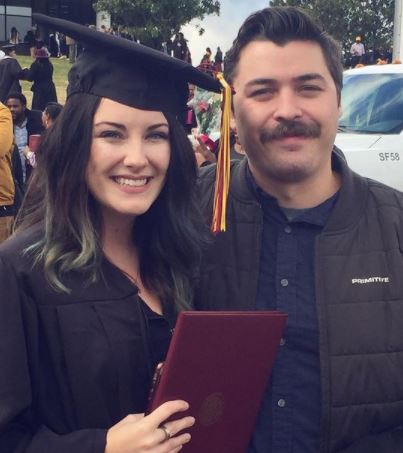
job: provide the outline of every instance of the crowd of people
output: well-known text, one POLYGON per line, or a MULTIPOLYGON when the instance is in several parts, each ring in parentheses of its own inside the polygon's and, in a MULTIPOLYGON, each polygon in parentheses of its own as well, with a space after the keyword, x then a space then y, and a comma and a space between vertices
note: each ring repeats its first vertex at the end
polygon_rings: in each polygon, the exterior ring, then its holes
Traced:
POLYGON ((347 68, 354 68, 367 65, 378 64, 388 64, 393 62, 393 54, 392 49, 385 49, 381 47, 373 49, 366 49, 361 36, 356 36, 355 40, 351 46, 350 50, 350 54, 345 57, 344 66, 347 68))
MULTIPOLYGON (((191 429, 197 429, 199 411, 182 400, 170 400, 145 416, 154 368, 165 358, 178 315, 182 310, 281 311, 289 316, 250 440, 247 453, 395 453, 403 450, 403 309, 402 256, 403 193, 354 173, 334 143, 339 119, 343 71, 341 50, 337 42, 307 15, 294 7, 267 7, 246 18, 225 58, 224 80, 210 76, 224 63, 221 49, 207 49, 200 70, 186 62, 185 38, 179 34, 171 56, 92 28, 44 16, 36 18, 42 25, 82 42, 84 49, 70 69, 66 105, 45 102, 45 89, 36 100, 44 111, 27 109, 25 96, 15 87, 7 85, 0 103, 0 235, 4 241, 0 247, 0 452, 5 453, 53 451, 63 453, 177 453, 184 447, 192 451, 191 429), (201 140, 193 149, 180 118, 188 117, 189 86, 224 95, 232 111, 233 146, 230 174, 221 179, 221 166, 230 156, 214 155, 201 140), (222 232, 213 235, 208 228, 216 210, 217 191, 225 202, 222 232), (25 195, 16 215, 18 186, 25 195), (205 157, 202 170, 196 164, 195 153, 205 157)), ((31 67, 15 73, 30 80, 38 70, 50 75, 49 56, 41 46, 31 67)), ((2 62, 15 67, 12 54, 4 55, 2 62)), ((229 147, 220 146, 220 153, 229 153, 229 147)))

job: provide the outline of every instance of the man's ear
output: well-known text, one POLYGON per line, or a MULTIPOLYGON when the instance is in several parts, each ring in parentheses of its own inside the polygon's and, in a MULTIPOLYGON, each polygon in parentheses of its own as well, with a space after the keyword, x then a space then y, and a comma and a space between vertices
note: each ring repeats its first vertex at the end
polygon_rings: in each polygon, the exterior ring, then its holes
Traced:
POLYGON ((230 128, 231 130, 235 130, 236 128, 236 124, 235 117, 233 109, 231 110, 230 123, 230 128))

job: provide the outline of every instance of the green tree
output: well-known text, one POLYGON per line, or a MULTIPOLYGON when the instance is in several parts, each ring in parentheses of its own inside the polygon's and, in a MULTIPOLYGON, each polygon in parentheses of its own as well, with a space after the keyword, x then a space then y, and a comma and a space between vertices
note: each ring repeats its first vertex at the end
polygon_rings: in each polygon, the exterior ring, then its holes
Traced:
MULTIPOLYGON (((198 19, 202 20, 206 15, 213 14, 219 15, 220 9, 220 0, 99 0, 95 2, 94 6, 97 11, 104 11, 110 14, 112 18, 113 24, 125 26, 133 32, 137 38, 146 43, 165 41, 172 37, 173 33, 179 31, 182 26, 188 23, 193 19, 198 19)), ((199 25, 197 25, 200 35, 205 30, 199 25)))
POLYGON ((351 45, 357 35, 362 37, 366 49, 371 49, 388 48, 392 45, 393 37, 394 0, 273 0, 269 3, 273 6, 296 6, 305 10, 313 17, 321 22, 325 30, 338 40, 341 44, 348 57, 351 45))

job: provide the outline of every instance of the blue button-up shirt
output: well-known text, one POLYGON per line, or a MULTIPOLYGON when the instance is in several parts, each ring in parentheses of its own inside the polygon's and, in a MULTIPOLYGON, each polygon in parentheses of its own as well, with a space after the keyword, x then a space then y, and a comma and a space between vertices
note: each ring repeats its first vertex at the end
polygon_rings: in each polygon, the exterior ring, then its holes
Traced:
POLYGON ((256 308, 260 310, 278 310, 288 315, 287 327, 279 348, 249 449, 249 453, 318 453, 319 444, 321 413, 321 395, 318 324, 315 299, 314 252, 315 240, 325 224, 337 198, 337 194, 316 207, 302 210, 292 209, 282 209, 274 198, 265 193, 258 187, 249 172, 249 182, 260 199, 264 218, 256 308))

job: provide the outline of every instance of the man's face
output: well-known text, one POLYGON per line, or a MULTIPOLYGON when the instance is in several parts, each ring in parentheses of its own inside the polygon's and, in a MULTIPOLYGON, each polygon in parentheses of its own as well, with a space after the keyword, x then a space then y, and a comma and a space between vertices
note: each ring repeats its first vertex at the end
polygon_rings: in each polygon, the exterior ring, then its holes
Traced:
POLYGON ((266 187, 272 183, 296 183, 308 180, 315 181, 323 175, 329 175, 331 162, 331 153, 336 133, 340 108, 335 84, 328 69, 320 46, 314 42, 302 41, 293 41, 283 46, 279 46, 269 41, 253 41, 242 50, 234 78, 234 89, 233 112, 235 117, 239 139, 248 156, 250 168, 259 185, 266 187))
POLYGON ((189 100, 193 99, 195 91, 195 86, 192 84, 190 84, 188 85, 189 89, 189 93, 188 100, 189 100))
POLYGON ((17 123, 22 122, 25 116, 25 111, 26 107, 23 104, 19 99, 9 98, 6 103, 7 106, 10 110, 12 115, 13 121, 17 123))

